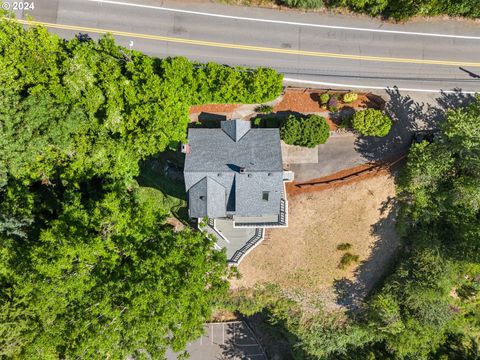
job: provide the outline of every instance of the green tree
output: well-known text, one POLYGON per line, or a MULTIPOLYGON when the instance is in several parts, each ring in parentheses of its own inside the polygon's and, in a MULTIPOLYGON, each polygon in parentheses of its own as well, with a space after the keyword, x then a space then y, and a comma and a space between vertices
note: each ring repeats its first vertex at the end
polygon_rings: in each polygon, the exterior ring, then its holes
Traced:
POLYGON ((480 322, 477 315, 479 302, 470 297, 452 296, 452 292, 460 292, 466 283, 465 278, 476 277, 480 272, 479 242, 480 226, 478 219, 478 181, 480 173, 478 163, 480 152, 480 133, 477 127, 480 123, 480 98, 464 109, 447 112, 447 119, 432 143, 425 142, 413 145, 408 157, 407 164, 399 180, 399 199, 401 206, 399 225, 408 246, 408 251, 393 274, 388 278, 385 285, 373 298, 370 304, 372 327, 382 329, 381 338, 391 355, 400 358, 431 359, 437 354, 468 352, 469 344, 463 341, 461 347, 456 339, 468 339, 480 330, 480 322))
POLYGON ((212 242, 200 233, 187 230, 177 233, 163 223, 165 214, 148 203, 139 203, 135 190, 130 196, 113 192, 104 194, 103 200, 83 204, 80 194, 69 192, 58 217, 42 228, 37 241, 26 243, 7 236, 2 239, 2 253, 10 254, 9 275, 2 279, 2 293, 0 343, 3 355, 36 358, 110 357, 119 359, 143 350, 155 357, 161 357, 167 347, 181 351, 188 341, 200 335, 203 321, 208 318, 213 300, 226 290, 224 254, 213 249, 212 242))
POLYGON ((309 115, 305 117, 297 117, 290 115, 286 121, 282 124, 281 131, 281 137, 284 142, 291 145, 298 145, 312 148, 319 144, 323 144, 328 140, 330 133, 329 125, 323 117, 316 115, 309 115))
POLYGON ((163 208, 138 187, 139 162, 185 139, 189 105, 205 101, 257 103, 272 100, 282 90, 282 76, 270 69, 232 68, 215 64, 200 65, 183 58, 157 59, 119 47, 110 35, 95 41, 73 39, 65 41, 41 27, 25 27, 10 21, 0 21, 0 28, 0 284, 0 357, 36 359, 65 358, 125 358, 129 355, 162 358, 167 348, 179 351, 200 334, 215 299, 226 292, 228 272, 224 253, 215 251, 211 240, 202 233, 186 230, 177 233, 165 222, 171 208, 163 208))
POLYGON ((390 130, 392 123, 391 119, 380 111, 375 109, 367 109, 356 112, 353 117, 352 122, 353 128, 363 135, 368 136, 377 136, 382 137, 387 135, 390 130))

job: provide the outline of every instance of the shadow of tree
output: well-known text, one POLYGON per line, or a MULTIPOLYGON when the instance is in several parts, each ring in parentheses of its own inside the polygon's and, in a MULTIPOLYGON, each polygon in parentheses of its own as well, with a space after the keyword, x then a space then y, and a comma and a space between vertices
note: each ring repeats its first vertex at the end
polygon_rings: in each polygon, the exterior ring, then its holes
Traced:
POLYGON ((443 110, 447 110, 455 108, 462 108, 466 106, 475 99, 475 96, 471 94, 466 94, 461 91, 461 89, 454 89, 454 93, 448 93, 442 92, 440 97, 436 99, 439 105, 443 110))
POLYGON ((256 336, 248 326, 243 322, 241 323, 233 323, 225 324, 225 331, 224 340, 220 347, 222 352, 218 359, 249 359, 253 358, 258 359, 267 359, 262 355, 262 350, 257 340, 256 336))
POLYGON ((171 213, 178 219, 182 220, 185 224, 190 222, 188 215, 188 210, 186 206, 186 194, 184 182, 183 171, 184 154, 178 152, 166 151, 143 160, 140 164, 140 172, 137 178, 138 184, 143 187, 148 187, 156 189, 169 198, 174 199, 180 200, 179 205, 170 209, 171 213))
POLYGON ((380 110, 384 110, 386 102, 381 96, 370 93, 366 95, 367 99, 367 101, 365 101, 365 107, 380 110))
MULTIPOLYGON (((385 105, 385 110, 394 122, 391 132, 385 138, 360 137, 356 140, 355 147, 365 158, 371 161, 376 161, 386 159, 402 153, 408 150, 415 132, 423 130, 437 130, 445 118, 445 111, 455 108, 465 107, 474 99, 474 95, 464 94, 458 88, 453 92, 443 92, 435 100, 437 105, 416 102, 408 95, 401 95, 398 89, 392 89, 386 92, 390 98, 385 105)), ((347 308, 350 313, 357 313, 364 308, 364 301, 391 271, 395 262, 395 256, 401 248, 401 243, 395 231, 395 222, 398 211, 398 205, 395 198, 388 198, 379 209, 381 216, 380 220, 371 227, 371 234, 377 238, 371 250, 370 256, 359 265, 355 271, 353 280, 344 278, 336 281, 334 285, 337 296, 337 303, 347 308)))
POLYGON ((311 99, 315 102, 320 102, 320 94, 316 92, 315 93, 311 93, 310 96, 311 99))
MULTIPOLYGON (((359 136, 355 143, 355 149, 368 161, 378 161, 394 157, 405 152, 409 148, 414 133, 420 130, 426 130, 437 129, 444 117, 444 109, 429 104, 416 102, 408 95, 404 96, 395 88, 386 91, 390 98, 385 105, 385 111, 391 118, 393 122, 391 130, 387 136, 383 137, 359 136)), ((449 94, 442 94, 441 98, 436 100, 438 102, 452 103, 454 97, 449 94)))
POLYGON ((368 258, 361 262, 355 271, 353 280, 345 278, 335 281, 334 287, 337 297, 337 303, 347 309, 350 314, 356 314, 365 309, 365 300, 379 284, 383 278, 389 274, 393 264, 395 263, 395 255, 399 252, 401 245, 400 239, 395 230, 395 223, 398 211, 398 205, 395 197, 390 197, 382 203, 379 209, 381 217, 376 223, 371 226, 371 234, 377 239, 371 248, 371 252, 368 258))
POLYGON ((255 314, 245 319, 255 334, 264 349, 268 359, 275 360, 279 360, 302 359, 306 358, 306 354, 303 349, 299 346, 300 340, 297 336, 289 331, 285 319, 279 319, 272 314, 269 310, 264 308, 261 312, 255 314))
MULTIPOLYGON (((242 358, 244 354, 243 353, 236 343, 236 338, 238 330, 235 328, 235 324, 227 324, 225 331, 225 339, 220 346, 221 350, 222 350, 221 354, 218 358, 222 360, 233 359, 238 358, 242 358)), ((243 336, 240 333, 239 336, 243 336)))
POLYGON ((250 118, 254 126, 264 128, 280 128, 290 115, 297 117, 304 117, 305 115, 298 112, 292 111, 281 111, 277 112, 273 112, 268 114, 258 114, 250 118))

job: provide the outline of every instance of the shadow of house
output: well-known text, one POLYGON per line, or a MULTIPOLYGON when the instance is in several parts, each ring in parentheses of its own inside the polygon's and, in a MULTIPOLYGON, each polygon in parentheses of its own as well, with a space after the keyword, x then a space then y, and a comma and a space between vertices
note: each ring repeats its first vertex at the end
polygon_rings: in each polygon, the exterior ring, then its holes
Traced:
POLYGON ((201 112, 198 116, 198 121, 204 126, 208 128, 219 128, 222 121, 227 120, 227 117, 224 115, 214 114, 205 112, 201 112))
POLYGON ((171 209, 173 215, 185 223, 189 223, 188 212, 186 205, 186 195, 184 183, 183 170, 184 155, 179 152, 166 151, 148 158, 140 163, 140 171, 137 180, 140 186, 153 188, 161 191, 164 195, 181 200, 185 205, 171 209))
POLYGON ((192 123, 191 123, 193 127, 217 128, 220 128, 221 121, 222 121, 226 120, 226 116, 218 114, 205 112, 201 112, 198 116, 198 122, 192 123))
POLYGON ((335 281, 334 286, 337 297, 337 303, 345 307, 351 315, 361 312, 365 307, 364 301, 375 289, 390 272, 390 270, 396 262, 396 256, 399 252, 401 248, 401 242, 399 237, 395 230, 395 223, 398 211, 398 206, 395 198, 390 197, 386 201, 382 203, 380 209, 381 217, 378 222, 371 226, 371 234, 377 238, 371 249, 371 253, 367 259, 361 262, 354 272, 354 281, 346 278, 335 281))

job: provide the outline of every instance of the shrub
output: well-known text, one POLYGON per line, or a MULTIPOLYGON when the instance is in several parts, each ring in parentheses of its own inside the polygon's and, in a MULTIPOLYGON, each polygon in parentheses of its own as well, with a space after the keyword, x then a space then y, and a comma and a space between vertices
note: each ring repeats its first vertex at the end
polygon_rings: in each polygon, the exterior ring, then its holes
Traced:
POLYGON ((272 113, 273 111, 273 107, 269 105, 262 104, 255 108, 255 111, 259 113, 266 114, 272 113))
POLYGON ((257 117, 252 120, 253 124, 255 127, 264 128, 280 128, 283 122, 284 121, 280 118, 276 117, 275 115, 270 115, 272 116, 258 117, 257 117))
POLYGON ((265 117, 263 123, 263 127, 268 128, 280 128, 280 125, 281 127, 283 120, 277 117, 265 117))
POLYGON ((324 93, 320 95, 320 104, 325 106, 326 105, 327 105, 329 101, 331 96, 327 93, 324 93))
MULTIPOLYGON (((444 15, 480 18, 480 10, 477 0, 423 0, 419 1, 413 0, 327 0, 326 6, 330 8, 341 7, 346 7, 355 12, 366 13, 372 16, 376 16, 381 15, 386 18, 391 18, 399 21, 404 20, 416 15, 432 16, 446 14, 444 15)), ((301 8, 319 8, 325 6, 322 0, 278 0, 278 2, 290 7, 301 8)))
POLYGON ((319 144, 322 144, 326 142, 330 134, 330 129, 327 122, 323 117, 316 115, 309 115, 306 117, 296 117, 291 114, 281 127, 281 137, 284 142, 291 145, 298 145, 312 148, 319 144))
POLYGON ((358 99, 358 94, 353 92, 349 92, 351 93, 345 93, 343 96, 343 102, 346 103, 351 103, 358 99))
POLYGON ((379 110, 371 109, 367 109, 356 112, 353 117, 352 122, 353 128, 363 135, 370 136, 375 136, 382 137, 387 135, 391 128, 392 122, 390 118, 384 114, 379 110))
POLYGON ((338 100, 336 96, 331 96, 328 102, 328 107, 329 111, 334 112, 338 111, 338 100))
POLYGON ((189 105, 194 105, 210 103, 261 103, 270 101, 279 96, 283 88, 283 76, 272 69, 266 68, 259 68, 255 69, 240 67, 230 67, 212 63, 204 64, 191 62, 184 58, 167 58, 162 61, 162 71, 166 79, 174 79, 181 84, 178 79, 185 79, 182 88, 190 94, 189 105))
POLYGON ((350 250, 352 248, 352 244, 348 243, 342 243, 337 246, 337 250, 343 251, 350 250))
POLYGON ((355 109, 352 108, 347 106, 348 107, 343 107, 340 111, 339 116, 340 114, 340 125, 337 127, 344 129, 348 129, 352 127, 351 123, 353 117, 355 113, 355 109))
POLYGON ((338 266, 339 269, 344 269, 349 266, 353 263, 357 263, 359 259, 359 256, 357 255, 352 254, 348 252, 342 256, 342 257, 338 266))
POLYGON ((323 0, 280 0, 281 3, 290 7, 301 8, 312 9, 316 8, 320 8, 324 6, 323 0))
POLYGON ((300 119, 292 115, 291 114, 283 125, 280 130, 281 139, 287 144, 295 145, 299 145, 298 143, 302 136, 302 124, 300 119))

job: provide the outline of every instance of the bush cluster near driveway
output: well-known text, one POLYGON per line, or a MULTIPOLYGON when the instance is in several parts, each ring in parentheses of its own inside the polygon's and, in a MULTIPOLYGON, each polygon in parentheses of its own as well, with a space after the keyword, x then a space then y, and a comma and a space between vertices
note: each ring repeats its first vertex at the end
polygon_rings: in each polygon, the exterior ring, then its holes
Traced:
POLYGON ((375 136, 382 137, 387 135, 391 128, 392 124, 391 119, 380 110, 372 109, 367 109, 356 112, 353 117, 352 122, 353 128, 363 135, 368 136, 375 136))
POLYGON ((281 137, 284 142, 291 145, 298 145, 312 148, 319 144, 323 144, 328 140, 330 133, 329 125, 323 117, 316 115, 309 115, 305 117, 296 117, 291 114, 283 124, 280 130, 281 132, 281 137))

